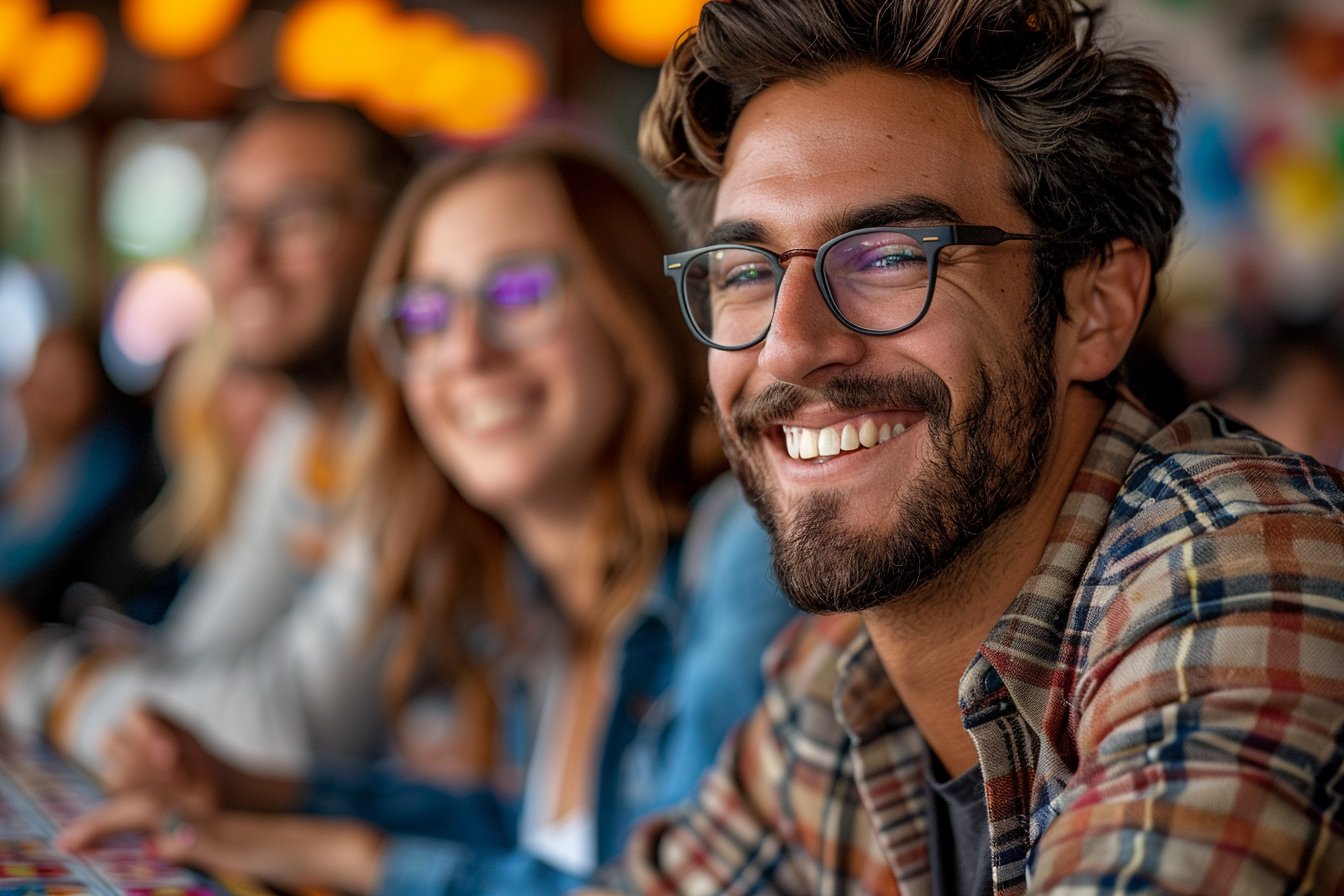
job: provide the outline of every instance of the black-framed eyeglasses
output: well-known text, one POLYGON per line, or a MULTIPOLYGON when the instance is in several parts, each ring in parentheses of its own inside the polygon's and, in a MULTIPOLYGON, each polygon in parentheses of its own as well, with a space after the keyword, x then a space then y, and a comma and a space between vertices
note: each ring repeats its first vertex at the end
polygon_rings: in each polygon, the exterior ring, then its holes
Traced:
POLYGON ((727 351, 747 349, 763 341, 770 327, 787 260, 796 256, 813 256, 813 273, 827 307, 847 328, 866 335, 890 335, 910 329, 927 314, 935 289, 940 250, 953 245, 995 246, 1008 240, 1037 240, 1039 236, 1008 232, 993 226, 950 224, 912 227, 869 227, 846 232, 813 249, 792 249, 778 254, 762 248, 743 244, 719 244, 664 256, 665 273, 675 281, 682 313, 696 337, 710 347, 727 351))
POLYGON ((244 230, 255 230, 267 247, 278 255, 293 256, 318 255, 330 249, 334 242, 344 216, 349 213, 350 203, 334 191, 307 190, 286 195, 258 210, 248 210, 227 201, 221 202, 211 208, 206 221, 206 240, 212 244, 221 244, 236 240, 244 230))
POLYGON ((443 337, 459 320, 464 306, 472 307, 481 336, 493 347, 511 351, 538 343, 554 333, 562 314, 563 280, 567 265, 563 257, 546 254, 528 254, 499 259, 476 287, 467 292, 439 282, 406 282, 395 287, 382 305, 379 321, 379 343, 385 366, 397 377, 435 364, 441 359, 446 341, 443 337))

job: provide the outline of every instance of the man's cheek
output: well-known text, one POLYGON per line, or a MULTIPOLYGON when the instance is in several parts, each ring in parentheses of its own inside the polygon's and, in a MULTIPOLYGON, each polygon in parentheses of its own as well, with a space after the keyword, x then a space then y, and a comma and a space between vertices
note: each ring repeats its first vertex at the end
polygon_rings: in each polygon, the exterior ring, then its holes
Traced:
POLYGON ((721 409, 725 411, 743 384, 744 378, 738 374, 743 359, 737 356, 745 353, 737 352, 726 352, 709 348, 707 365, 709 386, 711 394, 719 404, 721 409))

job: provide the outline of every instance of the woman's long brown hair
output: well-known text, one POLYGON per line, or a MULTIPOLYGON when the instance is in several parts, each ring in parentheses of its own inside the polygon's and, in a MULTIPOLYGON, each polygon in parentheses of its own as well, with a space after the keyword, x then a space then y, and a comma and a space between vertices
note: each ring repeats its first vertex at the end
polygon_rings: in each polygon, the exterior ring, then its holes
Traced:
MULTIPOLYGON (((616 301, 581 295, 620 355, 626 386, 625 416, 600 463, 596 522, 581 562, 598 571, 603 587, 592 618, 570 620, 573 650, 595 648, 640 598, 662 564, 669 540, 685 526, 691 494, 724 467, 715 434, 699 408, 705 391, 705 356, 682 322, 670 280, 661 274, 667 243, 662 223, 617 164, 582 144, 552 135, 518 140, 499 148, 438 161, 413 180, 393 213, 371 267, 352 348, 356 379, 372 405, 365 471, 362 476, 376 540, 377 620, 399 617, 403 635, 387 671, 386 692, 393 714, 404 707, 418 678, 432 665, 452 689, 461 717, 478 732, 494 732, 496 712, 484 667, 468 648, 465 636, 482 622, 507 630, 512 604, 506 567, 508 537, 497 521, 469 504, 440 470, 421 443, 405 410, 400 384, 380 364, 373 324, 391 287, 404 277, 411 245, 426 209, 445 191, 484 169, 540 167, 557 175, 583 235, 615 288, 616 301)), ((495 744, 486 736, 463 762, 483 773, 494 765, 495 744)))

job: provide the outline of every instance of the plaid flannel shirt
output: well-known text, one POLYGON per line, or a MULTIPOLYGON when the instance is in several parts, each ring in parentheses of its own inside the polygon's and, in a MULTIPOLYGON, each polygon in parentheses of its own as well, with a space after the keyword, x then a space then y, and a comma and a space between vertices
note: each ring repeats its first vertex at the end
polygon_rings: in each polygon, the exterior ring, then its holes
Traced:
MULTIPOLYGON (((1344 893, 1344 474, 1283 449, 1201 404, 1162 429, 1124 396, 1112 406, 1074 483, 1041 563, 981 647, 959 684, 961 716, 976 745, 985 782, 995 893, 1344 893)), ((804 619, 780 636, 767 658, 768 689, 756 713, 726 746, 692 804, 646 824, 628 849, 622 876, 629 889, 643 893, 922 894, 931 889, 921 740, 856 617, 804 619)))

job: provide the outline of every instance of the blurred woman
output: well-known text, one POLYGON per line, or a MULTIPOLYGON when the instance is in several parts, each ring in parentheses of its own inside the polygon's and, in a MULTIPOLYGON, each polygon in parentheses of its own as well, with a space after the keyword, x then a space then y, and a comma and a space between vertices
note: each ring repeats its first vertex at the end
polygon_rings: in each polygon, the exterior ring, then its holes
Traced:
POLYGON ((727 478, 702 491, 722 465, 707 420, 696 411, 704 389, 704 356, 686 340, 660 266, 664 246, 658 221, 610 163, 559 139, 539 139, 433 166, 412 183, 375 258, 355 350, 372 406, 368 484, 377 542, 382 618, 399 624, 402 637, 387 675, 388 699, 399 708, 441 708, 437 737, 409 734, 421 771, 432 765, 435 782, 405 780, 382 770, 321 770, 304 782, 268 780, 221 764, 182 730, 148 713, 136 717, 112 746, 120 785, 131 791, 72 826, 62 844, 78 849, 112 830, 167 828, 156 844, 167 859, 246 872, 282 885, 324 885, 355 893, 559 892, 617 853, 636 817, 688 795, 722 738, 759 695, 759 655, 791 611, 770 580, 767 539, 727 478), (437 702, 424 694, 430 676, 446 688, 437 702), (328 818, 258 814, 296 808, 328 818))

